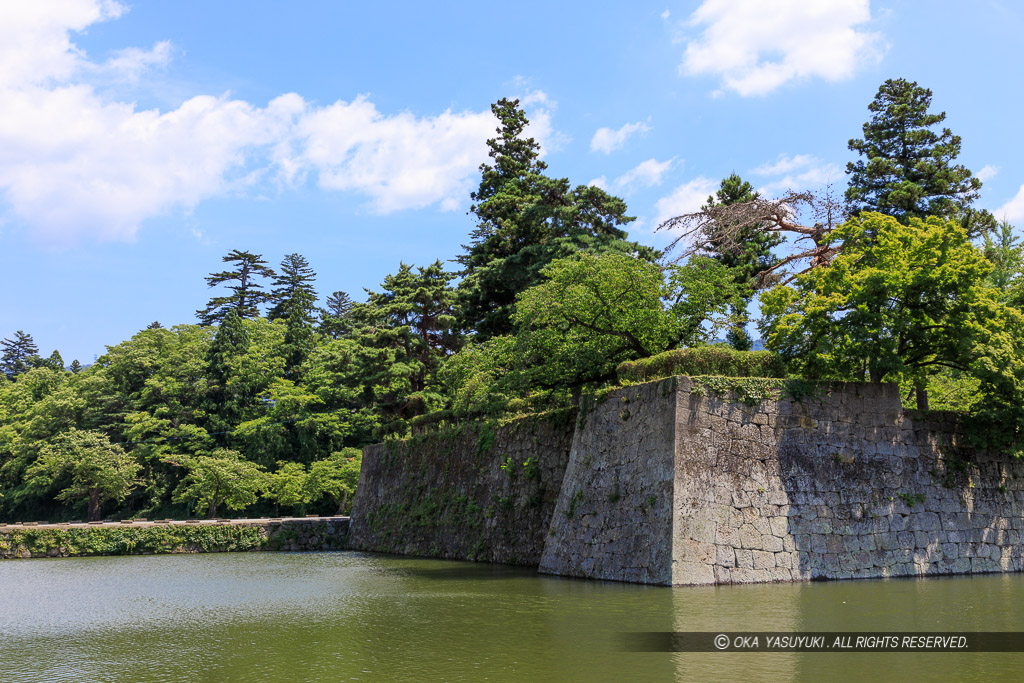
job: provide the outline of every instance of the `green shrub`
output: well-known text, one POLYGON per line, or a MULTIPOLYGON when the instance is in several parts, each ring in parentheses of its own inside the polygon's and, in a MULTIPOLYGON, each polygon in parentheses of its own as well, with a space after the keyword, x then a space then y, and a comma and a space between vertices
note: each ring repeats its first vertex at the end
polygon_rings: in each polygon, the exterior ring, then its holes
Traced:
POLYGON ((676 375, 687 375, 691 376, 714 375, 734 377, 786 377, 785 367, 776 355, 768 351, 738 351, 729 347, 714 345, 672 350, 644 359, 621 363, 617 368, 618 378, 624 382, 636 382, 653 380, 676 375))

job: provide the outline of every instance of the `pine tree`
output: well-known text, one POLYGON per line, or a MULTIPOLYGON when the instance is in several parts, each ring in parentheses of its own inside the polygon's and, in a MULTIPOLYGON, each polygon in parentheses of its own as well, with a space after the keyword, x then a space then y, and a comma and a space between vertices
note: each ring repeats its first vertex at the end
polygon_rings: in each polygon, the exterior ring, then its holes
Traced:
POLYGON ((325 308, 320 309, 320 318, 319 331, 324 335, 332 339, 339 339, 347 335, 351 330, 351 325, 348 319, 353 303, 349 295, 343 291, 335 291, 328 297, 325 308))
POLYGON ((163 327, 159 321, 154 321, 148 325, 146 329, 163 329, 163 327))
POLYGON ((477 217, 477 225, 471 234, 471 242, 457 260, 463 267, 464 278, 458 287, 462 329, 473 331, 479 340, 510 333, 513 327, 511 315, 516 295, 541 281, 540 270, 553 260, 569 256, 578 251, 611 249, 633 253, 654 260, 655 250, 625 241, 626 232, 619 228, 635 219, 625 215, 626 203, 596 187, 580 186, 571 189, 568 179, 552 179, 543 174, 547 165, 539 159, 540 146, 534 139, 522 137, 528 121, 517 100, 502 99, 490 107, 500 122, 497 137, 488 140, 492 162, 481 164, 481 184, 472 194, 471 212, 477 217))
POLYGON ((384 278, 381 292, 368 291, 368 302, 353 305, 350 315, 354 329, 353 337, 358 345, 358 372, 368 404, 379 410, 386 429, 406 429, 400 422, 438 406, 442 400, 434 375, 442 361, 457 350, 461 342, 454 313, 456 294, 450 284, 455 274, 444 270, 442 263, 437 261, 424 269, 401 263, 398 272, 384 278))
MULTIPOLYGON (((718 223, 709 224, 704 236, 706 248, 714 259, 731 270, 743 297, 743 305, 733 305, 732 313, 737 323, 727 332, 727 342, 739 351, 752 349, 753 342, 745 328, 748 321, 747 308, 755 292, 757 275, 770 268, 776 259, 770 251, 782 241, 780 234, 764 231, 760 224, 743 225, 737 235, 731 230, 727 241, 717 234, 729 228, 718 223)), ((752 185, 735 173, 722 180, 719 189, 714 197, 710 196, 701 210, 705 211, 717 206, 728 206, 739 203, 752 201, 760 198, 759 193, 755 192, 752 185)))
POLYGON ((268 296, 258 278, 276 278, 276 273, 268 267, 260 254, 233 250, 222 258, 222 262, 236 264, 235 269, 212 274, 206 278, 208 286, 213 287, 226 282, 238 283, 229 285, 232 295, 211 298, 205 309, 195 311, 201 325, 207 326, 220 323, 231 309, 241 318, 251 318, 260 316, 259 306, 268 300, 268 296))
POLYGON ((292 307, 291 302, 302 292, 310 299, 315 302, 317 295, 312 284, 316 278, 316 274, 304 257, 296 252, 283 257, 280 268, 280 273, 275 276, 273 287, 268 299, 272 306, 267 317, 272 320, 288 318, 292 307))
POLYGON ((247 352, 250 342, 249 332, 234 308, 227 310, 207 351, 206 358, 208 387, 205 408, 207 415, 207 431, 215 435, 215 439, 219 445, 226 445, 227 439, 222 433, 234 427, 240 419, 248 397, 244 395, 244 389, 230 383, 235 359, 247 352))
POLYGON ((74 374, 80 373, 83 369, 79 361, 76 359, 72 361, 72 362, 69 368, 70 372, 74 374))
POLYGON ((864 158, 847 164, 846 172, 850 175, 846 198, 856 213, 874 211, 893 216, 903 222, 912 217, 923 218, 930 215, 946 218, 957 218, 974 235, 995 227, 995 220, 988 212, 971 210, 969 206, 978 196, 982 183, 966 167, 952 163, 960 153, 961 139, 945 127, 937 132, 933 128, 945 120, 946 113, 928 113, 933 92, 905 79, 891 79, 884 82, 868 108, 872 113, 871 120, 863 125, 863 139, 850 139, 848 148, 864 158))
POLYGON ((26 372, 33 367, 34 363, 38 358, 38 348, 30 334, 17 330, 13 339, 5 339, 0 342, 0 347, 3 351, 0 361, 0 371, 4 372, 9 379, 26 372))

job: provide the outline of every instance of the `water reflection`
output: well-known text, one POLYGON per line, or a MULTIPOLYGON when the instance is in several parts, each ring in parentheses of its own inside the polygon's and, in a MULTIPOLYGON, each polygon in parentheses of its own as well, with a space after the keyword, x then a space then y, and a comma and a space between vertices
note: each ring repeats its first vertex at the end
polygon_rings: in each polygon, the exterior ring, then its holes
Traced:
POLYGON ((828 583, 681 588, 672 589, 538 576, 530 569, 350 553, 275 554, 238 554, 12 561, 0 563, 0 681, 72 680, 376 680, 380 679, 479 680, 821 680, 906 679, 915 680, 1018 680, 1024 654, 807 653, 803 654, 623 653, 619 635, 625 631, 1024 630, 1024 613, 1014 606, 1024 598, 1024 577, 1018 575, 828 583))

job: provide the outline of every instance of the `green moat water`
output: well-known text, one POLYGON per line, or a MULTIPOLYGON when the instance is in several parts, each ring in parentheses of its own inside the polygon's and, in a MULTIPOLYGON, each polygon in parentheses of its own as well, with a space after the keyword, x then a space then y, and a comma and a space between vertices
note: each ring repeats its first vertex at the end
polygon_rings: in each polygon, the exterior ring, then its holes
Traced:
POLYGON ((1024 631, 1024 575, 1007 575, 825 583, 666 588, 538 576, 532 570, 489 565, 347 553, 245 553, 227 554, 0 561, 0 681, 272 681, 413 680, 1020 680, 1024 675, 1024 654, 950 653, 639 653, 622 651, 623 631, 953 631, 1024 631))

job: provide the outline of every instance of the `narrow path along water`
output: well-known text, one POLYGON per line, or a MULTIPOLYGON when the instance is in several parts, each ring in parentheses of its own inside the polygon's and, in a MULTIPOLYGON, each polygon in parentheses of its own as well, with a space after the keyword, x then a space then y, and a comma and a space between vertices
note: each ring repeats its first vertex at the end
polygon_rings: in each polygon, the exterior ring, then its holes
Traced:
POLYGON ((340 552, 336 553, 263 553, 23 560, 0 563, 0 681, 62 681, 537 680, 1020 680, 1024 654, 986 653, 640 653, 623 651, 621 635, 630 631, 1024 631, 1024 575, 1007 575, 822 583, 670 588, 538 576, 532 569, 340 552))

